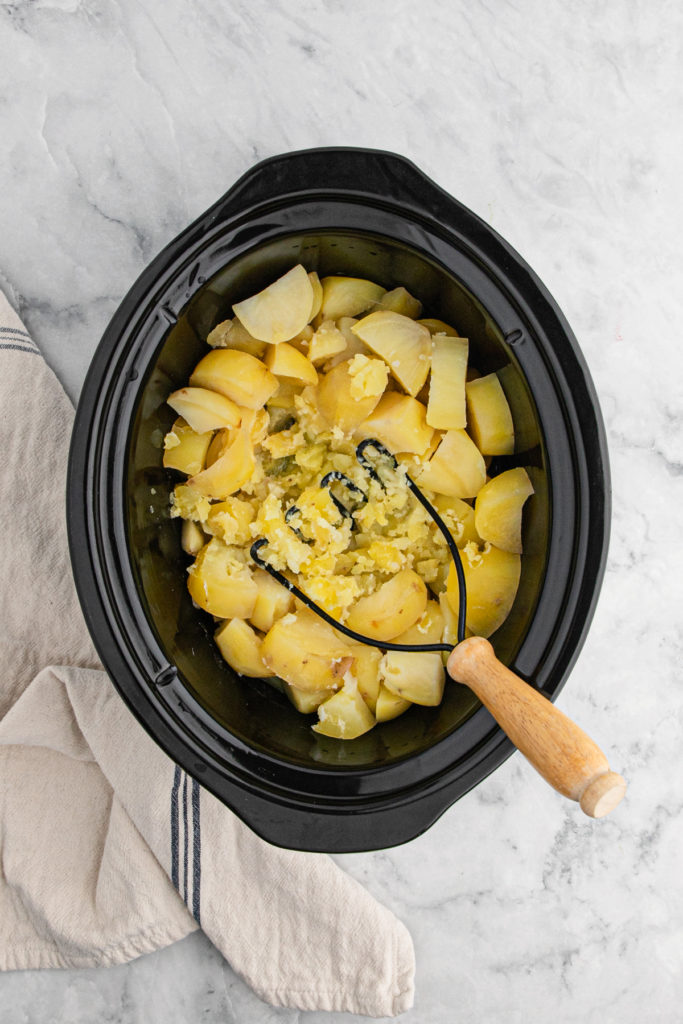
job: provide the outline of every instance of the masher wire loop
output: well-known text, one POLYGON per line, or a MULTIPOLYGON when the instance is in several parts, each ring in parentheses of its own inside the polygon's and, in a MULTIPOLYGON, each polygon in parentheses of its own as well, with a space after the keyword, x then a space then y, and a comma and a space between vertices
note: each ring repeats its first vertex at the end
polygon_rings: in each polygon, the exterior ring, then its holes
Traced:
MULTIPOLYGON (((455 645, 444 643, 422 644, 399 644, 377 640, 356 632, 338 621, 280 572, 268 563, 260 553, 268 543, 267 538, 260 538, 253 543, 250 550, 251 558, 309 608, 336 629, 357 642, 387 650, 412 652, 451 651, 455 645)), ((465 638, 466 604, 466 584, 459 550, 442 518, 406 472, 405 477, 407 485, 435 523, 446 541, 455 567, 458 585, 459 601, 457 629, 457 643, 461 643, 465 638)), ((356 457, 359 463, 380 486, 386 486, 366 452, 371 449, 380 456, 389 460, 393 469, 398 469, 398 462, 390 451, 377 440, 370 438, 360 443, 356 450, 356 457)), ((329 487, 334 480, 341 481, 352 496, 358 499, 361 495, 367 502, 367 495, 343 474, 333 470, 322 479, 321 486, 329 487)), ((354 515, 330 492, 334 504, 343 516, 351 519, 354 515)), ((299 509, 293 506, 288 511, 288 515, 299 509)), ((297 533, 301 534, 295 527, 291 527, 297 533)))

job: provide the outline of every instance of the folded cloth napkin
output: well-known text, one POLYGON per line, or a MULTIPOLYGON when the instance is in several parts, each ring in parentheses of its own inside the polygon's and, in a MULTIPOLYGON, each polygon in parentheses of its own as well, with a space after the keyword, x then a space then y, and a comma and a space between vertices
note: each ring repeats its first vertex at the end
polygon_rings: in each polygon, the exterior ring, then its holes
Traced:
POLYGON ((64 392, 21 323, 0 292, 0 802, 0 969, 105 966, 123 962, 168 944, 201 927, 234 968, 264 1001, 305 1010, 342 1010, 373 1016, 397 1015, 413 1005, 414 956, 411 938, 403 925, 326 856, 285 851, 266 844, 159 749, 129 712, 100 666, 81 614, 70 570, 64 516, 65 473, 73 410, 64 392))

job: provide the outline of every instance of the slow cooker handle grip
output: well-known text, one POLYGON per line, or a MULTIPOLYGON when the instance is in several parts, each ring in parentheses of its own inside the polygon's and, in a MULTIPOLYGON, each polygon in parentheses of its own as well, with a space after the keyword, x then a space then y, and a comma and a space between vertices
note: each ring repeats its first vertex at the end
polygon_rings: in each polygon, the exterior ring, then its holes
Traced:
POLYGON ((283 201, 295 194, 315 195, 348 193, 361 200, 364 196, 385 202, 404 204, 412 209, 436 218, 453 211, 456 202, 407 158, 391 152, 350 147, 324 147, 279 155, 262 161, 247 171, 213 208, 214 219, 227 219, 274 200, 283 201))
POLYGON ((481 637, 470 637, 455 647, 448 660, 447 669, 452 678, 468 686, 487 708, 510 739, 551 786, 568 798, 579 802, 583 812, 592 817, 603 817, 618 805, 626 792, 626 782, 619 774, 610 771, 606 756, 587 735, 544 696, 513 673, 497 659, 490 643, 481 637))

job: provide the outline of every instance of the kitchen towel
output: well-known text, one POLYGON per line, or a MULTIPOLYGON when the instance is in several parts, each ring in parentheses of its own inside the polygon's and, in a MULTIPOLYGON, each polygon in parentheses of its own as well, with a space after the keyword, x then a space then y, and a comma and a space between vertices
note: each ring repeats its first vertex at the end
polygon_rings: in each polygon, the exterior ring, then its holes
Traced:
POLYGON ((160 750, 128 711, 99 663, 79 608, 70 569, 64 509, 66 466, 74 409, 23 325, 0 292, 0 794, 0 969, 107 966, 120 963, 164 946, 201 927, 233 967, 261 998, 272 1004, 307 1010, 338 1010, 373 1016, 395 1016, 412 1006, 415 956, 407 928, 325 855, 288 852, 268 845, 160 750))

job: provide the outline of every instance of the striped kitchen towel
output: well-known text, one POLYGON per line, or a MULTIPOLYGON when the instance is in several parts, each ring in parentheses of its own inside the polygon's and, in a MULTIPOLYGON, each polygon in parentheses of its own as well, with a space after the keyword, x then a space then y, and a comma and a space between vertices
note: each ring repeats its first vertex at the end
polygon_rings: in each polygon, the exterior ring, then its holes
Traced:
POLYGON ((266 1002, 307 1010, 342 1010, 373 1016, 397 1015, 413 1005, 414 948, 405 926, 324 855, 288 852, 266 844, 158 748, 126 708, 99 664, 80 611, 70 571, 64 516, 65 474, 73 411, 61 386, 15 314, 0 293, 0 784, 0 969, 104 966, 123 962, 170 943, 201 927, 238 973, 266 1002))

